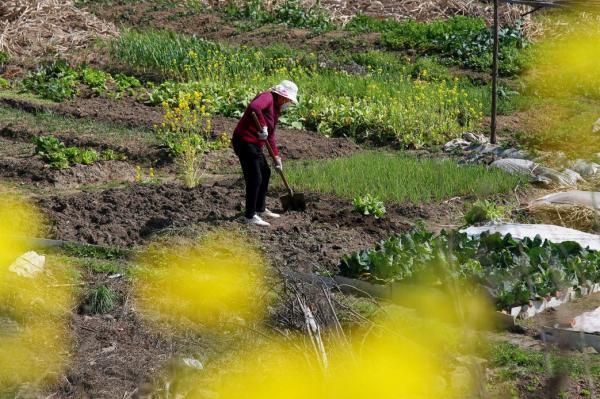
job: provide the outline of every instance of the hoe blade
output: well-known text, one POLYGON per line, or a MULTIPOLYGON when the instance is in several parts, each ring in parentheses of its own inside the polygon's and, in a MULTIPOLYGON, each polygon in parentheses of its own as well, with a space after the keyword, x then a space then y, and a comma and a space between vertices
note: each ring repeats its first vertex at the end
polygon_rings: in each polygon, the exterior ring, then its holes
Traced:
POLYGON ((305 197, 303 193, 295 193, 292 195, 288 194, 280 197, 281 204, 284 211, 289 211, 287 210, 296 211, 306 211, 306 201, 305 197))

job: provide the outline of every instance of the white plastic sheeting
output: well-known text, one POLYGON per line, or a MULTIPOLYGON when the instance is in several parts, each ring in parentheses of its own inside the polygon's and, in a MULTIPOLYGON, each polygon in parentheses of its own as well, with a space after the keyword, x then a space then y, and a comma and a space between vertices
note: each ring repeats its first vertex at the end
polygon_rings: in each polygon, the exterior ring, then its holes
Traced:
POLYGON ((551 194, 538 199, 534 201, 534 204, 544 203, 547 204, 572 205, 585 206, 594 209, 600 210, 600 192, 580 191, 570 191, 566 192, 560 192, 551 194))
POLYGON ((45 262, 45 256, 42 256, 33 251, 30 251, 20 256, 14 263, 9 266, 9 270, 14 273, 22 277, 32 278, 36 275, 44 270, 45 262))
POLYGON ((574 318, 571 322, 571 328, 576 331, 582 331, 588 333, 596 333, 600 332, 600 306, 594 310, 589 312, 586 312, 574 318))
POLYGON ((534 162, 523 159, 519 159, 507 158, 505 159, 500 159, 493 162, 490 166, 498 168, 512 174, 516 173, 521 174, 531 175, 537 166, 534 162))
POLYGON ((516 224, 510 223, 508 224, 501 224, 482 226, 472 226, 460 231, 470 236, 477 236, 485 232, 498 233, 502 235, 511 234, 513 238, 520 239, 528 238, 533 239, 538 235, 544 240, 548 240, 555 243, 570 241, 578 242, 584 248, 588 247, 592 250, 600 250, 600 235, 591 234, 572 229, 554 225, 540 224, 516 224))

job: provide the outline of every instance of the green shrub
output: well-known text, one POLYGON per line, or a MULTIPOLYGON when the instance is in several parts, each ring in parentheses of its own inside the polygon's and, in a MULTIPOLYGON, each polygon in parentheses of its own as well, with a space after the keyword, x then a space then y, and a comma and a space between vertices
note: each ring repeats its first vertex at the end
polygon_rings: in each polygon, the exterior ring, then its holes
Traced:
POLYGON ((477 200, 472 206, 465 216, 465 222, 469 225, 485 222, 492 221, 500 221, 504 216, 506 212, 506 208, 502 206, 497 205, 487 200, 477 200))
POLYGON ((357 211, 364 215, 373 215, 377 219, 383 218, 386 213, 386 210, 383 202, 374 197, 369 194, 362 196, 358 196, 353 199, 353 205, 357 211))
POLYGON ((450 80, 452 76, 446 67, 440 64, 434 59, 430 57, 419 57, 411 66, 410 75, 415 79, 420 79, 428 81, 437 81, 450 80))

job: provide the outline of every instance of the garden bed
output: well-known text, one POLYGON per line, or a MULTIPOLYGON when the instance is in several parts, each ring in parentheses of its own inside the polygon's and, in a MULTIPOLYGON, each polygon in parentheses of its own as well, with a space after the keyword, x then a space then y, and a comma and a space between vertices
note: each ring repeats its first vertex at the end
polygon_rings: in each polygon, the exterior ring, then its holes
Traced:
MULTIPOLYGON (((50 105, 41 104, 23 99, 5 98, 1 101, 13 107, 30 112, 51 112, 61 115, 94 120, 110 123, 116 123, 137 128, 143 127, 150 129, 156 124, 161 124, 163 116, 163 110, 159 107, 151 107, 141 104, 130 98, 115 100, 97 97, 95 98, 76 98, 74 101, 50 105)), ((310 159, 333 158, 358 152, 361 148, 350 140, 343 138, 328 138, 320 134, 303 130, 278 129, 277 136, 282 156, 289 159, 310 159)), ((100 148, 106 147, 124 151, 131 154, 140 159, 147 158, 155 158, 157 149, 152 147, 153 141, 148 137, 131 137, 128 142, 118 146, 111 146, 111 142, 100 136, 95 136, 91 138, 82 137, 76 134, 72 135, 59 135, 64 142, 100 148)), ((231 135, 237 124, 237 119, 221 117, 212 117, 213 131, 218 134, 225 133, 231 135)), ((22 129, 10 126, 5 128, 5 135, 29 136, 33 133, 30 128, 22 129)))
MULTIPOLYGON (((164 230, 175 230, 179 232, 197 225, 200 229, 212 226, 239 228, 242 217, 243 197, 243 182, 238 179, 206 184, 190 190, 176 185, 136 184, 125 188, 79 193, 67 196, 56 196, 39 199, 38 204, 50 219, 54 238, 94 244, 125 246, 139 245, 151 240, 154 235, 164 230)), ((355 250, 364 247, 365 243, 374 243, 388 236, 391 231, 402 232, 409 228, 410 223, 402 213, 413 215, 417 212, 428 212, 411 206, 392 207, 389 216, 382 220, 366 218, 355 212, 349 203, 332 197, 310 195, 307 213, 290 213, 275 221, 270 229, 248 228, 249 233, 259 238, 266 247, 272 261, 281 266, 288 266, 308 272, 318 269, 336 270, 339 257, 349 248, 355 250)), ((278 209, 277 193, 273 193, 268 202, 273 208, 278 209)))
POLYGON ((105 161, 97 162, 92 165, 74 165, 70 168, 58 170, 51 168, 39 157, 33 155, 33 145, 14 141, 0 137, 0 177, 21 184, 30 184, 40 187, 53 187, 63 189, 73 188, 84 185, 113 182, 133 182, 135 178, 135 168, 124 161, 105 161))

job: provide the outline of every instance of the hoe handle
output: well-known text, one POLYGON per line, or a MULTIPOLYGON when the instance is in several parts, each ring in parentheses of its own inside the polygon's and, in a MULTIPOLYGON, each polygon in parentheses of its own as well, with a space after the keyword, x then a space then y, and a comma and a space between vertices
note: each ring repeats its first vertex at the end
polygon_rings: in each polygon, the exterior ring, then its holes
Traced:
MULTIPOLYGON (((291 196, 293 196, 293 191, 289 185, 282 170, 278 168, 275 168, 279 174, 286 188, 290 195, 291 196)), ((269 141, 265 139, 266 146, 270 155, 274 162, 276 162, 276 157, 271 146, 269 141)), ((259 131, 262 130, 262 126, 261 126, 258 118, 255 112, 252 112, 252 116, 257 127, 259 131)))

